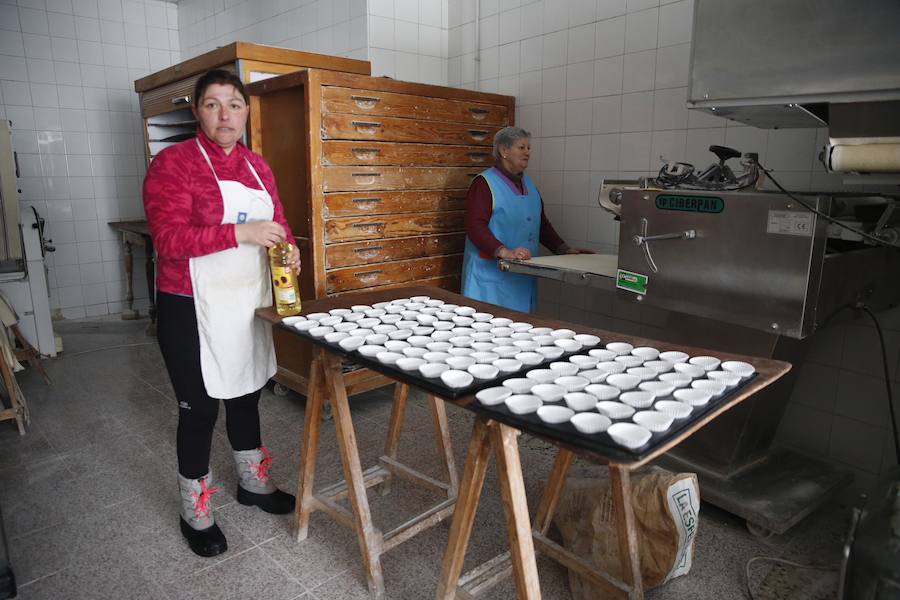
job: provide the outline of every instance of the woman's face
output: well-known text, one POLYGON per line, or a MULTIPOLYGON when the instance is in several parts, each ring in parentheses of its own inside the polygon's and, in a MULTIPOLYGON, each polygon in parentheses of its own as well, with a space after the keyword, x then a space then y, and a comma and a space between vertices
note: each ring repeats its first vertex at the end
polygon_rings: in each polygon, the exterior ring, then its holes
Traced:
POLYGON ((249 112, 249 107, 241 95, 233 85, 211 84, 204 90, 203 95, 194 111, 200 125, 201 130, 213 141, 229 153, 244 133, 249 112))
POLYGON ((513 142, 513 144, 507 148, 500 147, 501 161, 506 169, 513 174, 518 174, 523 172, 527 168, 530 156, 531 147, 529 138, 519 138, 513 142))

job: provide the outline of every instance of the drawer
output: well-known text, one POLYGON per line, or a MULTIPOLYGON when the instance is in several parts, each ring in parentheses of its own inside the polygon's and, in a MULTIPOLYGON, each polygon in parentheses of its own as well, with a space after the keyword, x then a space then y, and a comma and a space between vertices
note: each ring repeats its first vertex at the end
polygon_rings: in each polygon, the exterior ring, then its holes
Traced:
POLYGON ((468 166, 475 165, 486 168, 493 165, 492 149, 481 146, 455 146, 431 144, 371 142, 361 144, 355 141, 327 141, 323 143, 322 165, 348 165, 453 166, 468 166))
MULTIPOLYGON (((141 93, 141 110, 143 118, 192 107, 194 89, 197 81, 203 74, 202 73, 141 93)), ((218 67, 217 68, 229 71, 233 73, 237 70, 232 62, 218 67)))
POLYGON ((395 260, 402 260, 421 257, 460 253, 465 249, 465 233, 448 234, 391 239, 326 245, 325 253, 325 269, 331 269, 341 267, 369 264, 395 260))
POLYGON ((482 171, 478 168, 452 167, 397 167, 387 166, 381 167, 355 166, 353 167, 326 167, 321 170, 322 192, 331 192, 371 190, 442 189, 468 189, 473 179, 482 171))
MULTIPOLYGON (((358 290, 350 290, 347 294, 371 292, 395 288, 408 287, 412 285, 432 286, 441 288, 455 293, 459 293, 461 288, 461 272, 453 274, 423 279, 415 280, 408 282, 397 283, 358 290)), ((332 296, 342 295, 341 293, 328 294, 332 296)))
POLYGON ((382 192, 374 194, 354 193, 333 193, 324 195, 324 214, 326 218, 367 215, 403 213, 414 213, 455 210, 463 210, 465 206, 466 191, 462 190, 448 190, 444 191, 416 191, 382 192))
POLYGON ((509 111, 507 106, 470 101, 439 98, 408 94, 337 87, 324 87, 322 93, 322 111, 332 113, 346 113, 364 115, 389 116, 420 120, 452 121, 456 122, 486 124, 505 126, 509 124, 509 111))
POLYGON ((412 142, 492 146, 493 138, 500 127, 486 124, 470 124, 433 121, 421 121, 412 119, 376 116, 337 114, 322 114, 322 139, 366 140, 402 142, 412 142))
POLYGON ((464 210, 432 213, 392 215, 386 215, 367 217, 329 219, 325 223, 325 243, 330 243, 416 236, 432 234, 460 232, 464 231, 464 210))
POLYGON ((410 282, 415 280, 461 273, 462 263, 462 254, 449 255, 383 263, 338 269, 326 272, 326 293, 334 293, 364 288, 410 282))

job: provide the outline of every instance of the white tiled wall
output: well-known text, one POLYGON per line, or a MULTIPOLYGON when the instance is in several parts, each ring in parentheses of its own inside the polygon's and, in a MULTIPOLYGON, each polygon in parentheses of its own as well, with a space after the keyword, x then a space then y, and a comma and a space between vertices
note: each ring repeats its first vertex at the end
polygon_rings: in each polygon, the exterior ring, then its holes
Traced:
POLYGON ((447 85, 448 13, 448 0, 369 0, 367 6, 369 59, 372 63, 372 74, 378 76, 386 76, 401 80, 443 85, 447 85))
MULTIPOLYGON (((529 173, 540 188, 550 220, 569 243, 615 254, 618 244, 618 224, 596 204, 600 182, 604 177, 629 178, 656 173, 663 157, 705 166, 715 158, 706 150, 710 144, 728 145, 745 152, 758 152, 762 163, 773 169, 784 186, 799 190, 841 188, 839 179, 825 174, 814 158, 826 139, 826 130, 806 129, 763 130, 744 126, 686 108, 693 2, 686 0, 480 0, 480 62, 475 61, 475 0, 449 0, 448 84, 517 96, 517 124, 532 132, 533 153, 529 173)), ((779 433, 779 442, 851 469, 856 475, 855 492, 869 486, 877 474, 895 462, 888 434, 887 408, 874 329, 863 319, 841 322, 818 334, 809 361, 803 368, 779 433)), ((658 312, 618 302, 611 295, 543 281, 540 288, 539 313, 618 331, 657 337, 664 322, 658 312)), ((896 376, 900 341, 900 309, 884 313, 890 363, 896 376)))
POLYGON ((366 0, 181 0, 178 5, 182 54, 186 59, 235 41, 244 41, 279 46, 293 49, 361 59, 367 59, 367 45, 366 0))
MULTIPOLYGON (((13 122, 13 144, 18 154, 23 202, 35 205, 47 221, 47 233, 57 250, 48 256, 51 304, 62 316, 72 318, 121 312, 125 293, 122 247, 106 222, 143 217, 139 186, 144 172, 144 150, 134 80, 179 60, 177 11, 175 5, 156 0, 0 0, 0 116, 13 122)), ((147 306, 147 293, 141 258, 137 257, 135 285, 138 306, 147 306)))

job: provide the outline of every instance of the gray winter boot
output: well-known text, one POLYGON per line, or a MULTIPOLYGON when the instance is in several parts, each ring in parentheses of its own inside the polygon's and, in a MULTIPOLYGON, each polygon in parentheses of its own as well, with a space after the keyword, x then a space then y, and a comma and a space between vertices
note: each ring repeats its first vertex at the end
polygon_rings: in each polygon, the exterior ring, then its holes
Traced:
POLYGON ((181 507, 180 528, 192 551, 201 556, 209 557, 224 553, 227 549, 227 542, 224 535, 215 523, 210 502, 212 495, 220 489, 210 485, 212 475, 211 470, 204 476, 197 479, 189 479, 178 475, 181 498, 181 507))
POLYGON ((266 448, 262 446, 256 449, 233 452, 239 480, 236 497, 239 503, 246 505, 254 505, 269 513, 276 514, 286 514, 294 511, 295 501, 294 496, 277 489, 270 479, 268 473, 271 463, 271 458, 266 448))

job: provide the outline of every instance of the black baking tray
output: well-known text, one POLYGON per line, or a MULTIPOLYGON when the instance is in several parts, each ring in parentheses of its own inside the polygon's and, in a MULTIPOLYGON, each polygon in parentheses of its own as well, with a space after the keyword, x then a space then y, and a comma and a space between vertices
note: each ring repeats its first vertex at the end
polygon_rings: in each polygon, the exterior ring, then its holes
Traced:
MULTIPOLYGON (((504 404, 486 406, 474 399, 468 407, 474 412, 486 415, 495 420, 531 434, 562 442, 569 446, 584 449, 604 456, 611 460, 626 462, 640 461, 709 413, 727 402, 757 377, 757 372, 702 407, 696 407, 688 417, 674 421, 672 426, 665 432, 653 432, 647 443, 639 448, 631 449, 616 444, 607 433, 585 434, 578 431, 571 423, 549 424, 541 420, 536 413, 517 415, 508 410, 504 404)), ((406 371, 395 366, 383 364, 374 357, 366 357, 355 351, 348 352, 337 344, 328 343, 324 338, 317 338, 288 325, 279 322, 276 326, 292 332, 353 362, 407 384, 412 385, 446 398, 454 399, 477 393, 482 389, 499 386, 507 379, 525 376, 528 371, 547 367, 548 363, 567 360, 571 356, 588 354, 589 350, 603 346, 603 339, 596 346, 584 347, 578 351, 564 354, 557 359, 549 359, 537 365, 524 365, 519 371, 512 373, 502 373, 496 378, 489 380, 475 379, 471 385, 463 388, 449 388, 438 378, 425 378, 416 371, 406 371)), ((612 422, 633 422, 628 418, 612 422)))
POLYGON ((565 352, 560 357, 553 359, 548 359, 536 365, 525 365, 519 370, 515 372, 502 372, 495 378, 488 380, 474 379, 473 383, 468 386, 457 388, 447 387, 440 378, 426 378, 417 371, 406 371, 396 366, 382 363, 374 357, 365 357, 355 350, 349 352, 337 344, 329 343, 323 338, 317 338, 295 328, 280 322, 277 326, 297 334, 315 344, 326 348, 362 366, 387 375, 393 378, 429 391, 442 397, 454 399, 473 394, 483 389, 499 385, 507 379, 520 377, 524 377, 525 373, 533 369, 545 368, 552 362, 565 361, 571 356, 588 353, 588 351, 602 346, 602 339, 598 344, 591 346, 583 346, 580 350, 573 352, 565 352))

